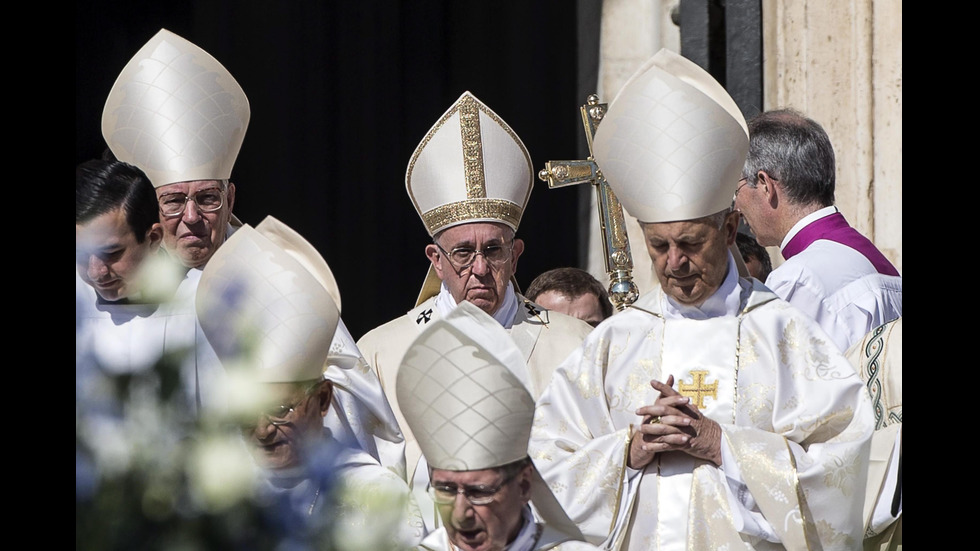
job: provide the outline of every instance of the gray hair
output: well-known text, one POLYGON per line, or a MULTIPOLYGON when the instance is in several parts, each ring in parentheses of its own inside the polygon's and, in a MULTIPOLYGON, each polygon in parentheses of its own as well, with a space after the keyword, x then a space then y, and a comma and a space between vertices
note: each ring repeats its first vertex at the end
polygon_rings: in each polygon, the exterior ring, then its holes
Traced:
POLYGON ((742 176, 750 187, 756 188, 758 171, 764 171, 772 178, 780 182, 787 194, 790 202, 799 205, 812 205, 829 206, 834 204, 836 175, 834 150, 827 134, 819 123, 792 109, 780 109, 761 113, 747 122, 750 138, 749 152, 743 167, 742 176))
MULTIPOLYGON (((723 229, 728 216, 735 210, 731 207, 726 207, 726 208, 718 212, 697 218, 688 220, 689 222, 704 223, 709 224, 719 230, 723 229)), ((650 225, 656 224, 659 222, 647 222, 639 221, 641 228, 650 225)))

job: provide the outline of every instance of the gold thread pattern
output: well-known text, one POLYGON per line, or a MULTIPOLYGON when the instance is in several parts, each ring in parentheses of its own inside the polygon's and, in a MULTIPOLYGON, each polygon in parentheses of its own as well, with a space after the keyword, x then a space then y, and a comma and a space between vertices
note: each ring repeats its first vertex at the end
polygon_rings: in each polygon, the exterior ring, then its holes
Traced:
MULTIPOLYGON (((453 209, 452 204, 442 205, 424 213, 421 208, 413 192, 411 183, 416 163, 432 139, 447 122, 459 112, 464 154, 464 183, 468 198, 475 199, 487 197, 485 174, 483 169, 482 132, 480 128, 480 112, 499 126, 516 144, 523 155, 528 171, 526 190, 519 206, 508 208, 499 212, 489 211, 485 217, 498 219, 516 229, 519 223, 533 187, 533 169, 529 153, 518 136, 505 122, 486 106, 470 95, 465 95, 436 122, 416 148, 410 160, 406 173, 406 182, 410 199, 431 234, 449 223, 462 221, 479 216, 463 217, 459 216, 435 214, 443 209, 453 209)), ((484 201, 514 204, 512 202, 502 199, 478 199, 484 201)))
POLYGON ((462 145, 466 194, 467 199, 487 198, 486 183, 484 169, 482 136, 480 126, 480 108, 472 97, 467 96, 462 99, 459 105, 460 129, 462 145))
POLYGON ((424 223, 430 234, 434 234, 448 225, 475 219, 491 219, 498 220, 514 228, 518 227, 523 212, 521 207, 509 201, 498 199, 480 199, 461 201, 439 206, 421 214, 424 223))
POLYGON ((717 379, 711 383, 706 382, 709 374, 708 370, 691 370, 690 375, 692 376, 693 382, 689 384, 682 381, 678 381, 678 391, 680 394, 690 398, 699 409, 703 409, 707 406, 704 401, 705 397, 710 397, 714 400, 717 400, 718 383, 717 379))

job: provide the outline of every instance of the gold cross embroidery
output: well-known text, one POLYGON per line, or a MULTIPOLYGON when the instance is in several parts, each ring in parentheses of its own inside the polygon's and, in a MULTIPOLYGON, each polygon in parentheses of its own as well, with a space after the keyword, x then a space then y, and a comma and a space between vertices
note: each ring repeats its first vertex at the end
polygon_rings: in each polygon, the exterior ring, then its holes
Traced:
POLYGON ((718 381, 706 385, 705 378, 709 372, 705 370, 695 370, 690 372, 694 380, 694 384, 687 384, 683 382, 679 382, 678 386, 680 394, 690 398, 694 401, 696 406, 700 409, 705 408, 704 399, 707 395, 717 400, 718 381))

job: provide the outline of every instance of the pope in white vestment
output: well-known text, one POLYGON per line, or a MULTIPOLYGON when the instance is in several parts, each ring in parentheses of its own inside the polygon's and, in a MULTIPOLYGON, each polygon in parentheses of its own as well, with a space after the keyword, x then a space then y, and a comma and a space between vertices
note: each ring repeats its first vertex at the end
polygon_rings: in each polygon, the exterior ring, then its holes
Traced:
POLYGON ((528 452, 564 508, 588 540, 609 549, 662 550, 769 549, 860 549, 863 533, 862 510, 873 421, 867 393, 855 371, 817 323, 756 280, 741 278, 731 252, 740 217, 730 208, 748 148, 748 132, 739 108, 712 75, 675 53, 663 49, 636 72, 610 106, 594 136, 594 158, 627 212, 639 220, 647 249, 661 285, 597 327, 574 354, 560 364, 537 404, 528 452))
POLYGON ((609 539, 625 549, 717 549, 733 542, 756 549, 817 548, 854 549, 860 547, 861 508, 870 433, 869 404, 860 379, 815 323, 756 282, 737 277, 733 260, 723 286, 699 309, 677 306, 659 290, 644 296, 624 312, 602 323, 574 355, 563 362, 538 404, 530 447, 531 455, 567 512, 594 543, 609 539), (680 391, 694 397, 701 412, 723 426, 723 464, 720 468, 678 452, 665 453, 639 473, 625 466, 634 427, 640 420, 635 410, 656 400, 648 381, 665 379, 672 374, 680 391))
MULTIPOLYGON (((393 392, 401 360, 412 341, 434 321, 445 318, 462 300, 477 303, 505 328, 525 358, 527 389, 536 398, 547 383, 559 361, 566 357, 592 329, 587 323, 567 315, 546 310, 522 296, 513 277, 524 243, 515 235, 533 186, 533 172, 529 153, 514 130, 470 92, 464 92, 436 122, 415 149, 406 169, 406 189, 433 242, 424 249, 431 264, 413 309, 363 335, 356 344, 369 364, 375 369, 405 435, 409 478, 421 457, 419 446, 405 421, 400 402, 393 392), (455 266, 450 259, 456 246, 471 253, 469 266, 455 266), (488 248, 502 254, 500 258, 487 258, 488 248), (486 298, 493 288, 493 298, 486 298)), ((423 491, 420 500, 424 500, 424 480, 419 480, 423 491)))

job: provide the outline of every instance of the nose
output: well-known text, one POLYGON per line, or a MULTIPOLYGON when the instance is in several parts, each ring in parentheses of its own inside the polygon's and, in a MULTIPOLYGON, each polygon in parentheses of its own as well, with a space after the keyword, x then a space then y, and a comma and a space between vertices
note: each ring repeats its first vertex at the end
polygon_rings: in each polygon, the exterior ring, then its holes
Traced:
POLYGON ((481 276, 486 274, 490 271, 490 266, 482 252, 477 252, 473 263, 470 267, 471 272, 477 276, 481 276))
POLYGON ((191 224, 195 223, 201 219, 202 215, 195 200, 192 198, 188 198, 185 204, 185 209, 182 215, 182 220, 187 224, 191 224))
POLYGON ((668 268, 673 272, 680 271, 684 268, 688 261, 688 258, 683 251, 676 247, 671 247, 668 251, 668 268))
POLYGON ((453 505, 453 518, 456 526, 465 527, 471 524, 474 518, 473 506, 468 500, 463 493, 458 493, 455 498, 453 505))
POLYGON ((87 274, 90 280, 95 281, 101 279, 108 274, 108 267, 105 262, 98 258, 98 256, 93 254, 89 258, 87 268, 87 274))
POLYGON ((251 433, 255 436, 255 438, 261 441, 267 440, 273 436, 277 430, 277 427, 271 423, 266 415, 260 413, 254 425, 251 429, 251 433))

